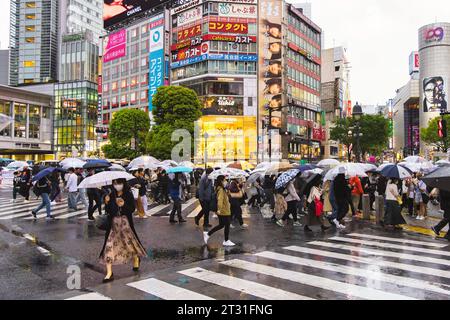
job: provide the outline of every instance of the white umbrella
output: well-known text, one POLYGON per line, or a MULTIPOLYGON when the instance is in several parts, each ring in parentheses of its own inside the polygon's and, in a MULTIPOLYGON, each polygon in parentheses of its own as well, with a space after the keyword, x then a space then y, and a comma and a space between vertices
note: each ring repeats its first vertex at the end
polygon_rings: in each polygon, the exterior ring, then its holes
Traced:
POLYGON ((166 160, 161 162, 158 164, 164 167, 177 167, 178 165, 178 163, 172 160, 166 160))
POLYGON ((76 160, 85 161, 79 158, 65 158, 64 160, 60 161, 60 165, 63 166, 67 163, 73 161, 78 161, 76 160))
POLYGON ((222 168, 224 169, 220 169, 213 172, 209 175, 209 179, 214 180, 218 178, 218 177, 222 175, 227 177, 231 179, 237 179, 250 177, 248 173, 242 170, 231 168, 222 168))
POLYGON ((195 165, 190 161, 182 161, 184 162, 180 162, 179 165, 181 167, 186 167, 194 169, 195 167, 195 165))
POLYGON ((360 166, 364 168, 365 172, 371 171, 375 171, 377 170, 377 166, 373 164, 367 163, 359 163, 360 166))
POLYGON ((62 167, 66 170, 72 168, 83 168, 83 166, 87 163, 83 161, 82 160, 74 158, 70 158, 70 159, 63 164, 64 163, 61 163, 62 167))
POLYGON ((436 169, 438 167, 429 162, 417 163, 413 163, 403 162, 398 164, 410 170, 415 173, 421 172, 426 173, 430 173, 436 169))
POLYGON ((98 188, 111 185, 114 180, 121 179, 125 179, 128 181, 134 179, 135 177, 125 172, 115 171, 105 171, 92 176, 87 178, 82 181, 78 187, 78 189, 98 188))
POLYGON ((265 169, 269 168, 274 164, 276 163, 271 162, 273 163, 269 162, 263 162, 259 164, 258 164, 255 169, 256 170, 261 169, 265 169))
POLYGON ((424 163, 428 161, 422 157, 418 156, 411 156, 406 158, 405 157, 404 162, 411 163, 424 163))
POLYGON ((156 158, 149 156, 141 156, 131 161, 128 167, 131 168, 135 167, 142 168, 149 168, 160 163, 156 158))
POLYGON ((345 163, 347 164, 342 164, 334 168, 327 172, 325 176, 324 181, 333 181, 342 169, 340 168, 343 168, 347 177, 352 177, 356 176, 361 177, 368 177, 363 168, 361 165, 353 163, 345 163))
POLYGON ((326 159, 321 161, 316 165, 319 167, 334 167, 340 165, 340 162, 338 160, 334 159, 326 159))
POLYGON ((112 164, 112 166, 107 169, 110 171, 117 171, 126 172, 126 169, 122 166, 118 164, 112 164))
POLYGON ((450 165, 450 161, 446 160, 440 160, 435 163, 438 165, 450 165))
POLYGON ((11 163, 5 168, 10 169, 20 169, 24 167, 28 167, 30 166, 27 162, 21 161, 16 161, 11 163))

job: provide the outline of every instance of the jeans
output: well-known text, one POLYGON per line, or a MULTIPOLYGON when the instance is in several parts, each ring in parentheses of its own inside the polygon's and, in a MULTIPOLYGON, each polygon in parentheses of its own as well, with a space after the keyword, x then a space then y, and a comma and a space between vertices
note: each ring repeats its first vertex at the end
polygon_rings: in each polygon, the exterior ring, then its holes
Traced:
POLYGON ((15 187, 13 189, 13 200, 16 200, 17 198, 17 194, 20 193, 20 189, 15 187))
POLYGON ((288 218, 290 214, 292 214, 294 222, 297 222, 297 207, 298 201, 293 200, 295 201, 290 201, 287 203, 288 205, 287 211, 285 213, 282 218, 282 221, 286 221, 288 218))
POLYGON ((176 198, 178 199, 173 199, 174 201, 173 207, 172 211, 170 215, 170 221, 174 221, 175 215, 176 212, 179 220, 179 221, 183 220, 182 213, 182 202, 180 198, 176 198))
POLYGON ((51 217, 51 204, 50 200, 49 195, 48 193, 43 193, 40 195, 42 199, 42 203, 34 210, 32 211, 36 214, 42 209, 45 207, 46 207, 47 215, 47 217, 51 217))
POLYGON ((214 228, 210 231, 208 233, 209 236, 211 236, 216 232, 224 228, 224 235, 225 241, 228 241, 229 239, 229 234, 231 221, 231 217, 229 216, 218 216, 219 221, 219 225, 214 228))
POLYGON ((69 192, 68 197, 68 208, 70 209, 77 210, 77 206, 78 192, 69 192))
POLYGON ((196 217, 196 221, 199 221, 202 217, 204 218, 204 222, 203 225, 208 227, 209 223, 210 207, 210 203, 207 201, 200 201, 201 206, 202 210, 200 212, 196 217))

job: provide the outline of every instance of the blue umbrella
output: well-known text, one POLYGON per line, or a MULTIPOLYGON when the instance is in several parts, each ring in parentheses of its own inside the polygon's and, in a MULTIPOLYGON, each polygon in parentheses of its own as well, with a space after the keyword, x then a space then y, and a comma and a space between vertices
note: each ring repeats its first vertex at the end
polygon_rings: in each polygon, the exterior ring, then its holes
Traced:
POLYGON ((412 172, 408 169, 404 167, 397 165, 388 165, 380 172, 384 177, 388 178, 405 179, 413 177, 411 176, 412 172))
POLYGON ((301 173, 308 171, 309 171, 313 170, 317 168, 317 166, 309 164, 305 164, 307 165, 300 165, 294 166, 294 169, 300 170, 301 173))
POLYGON ((292 169, 284 173, 278 178, 276 182, 275 189, 278 189, 286 187, 289 183, 297 177, 301 172, 299 169, 292 169))
POLYGON ((88 164, 87 162, 83 167, 83 169, 101 169, 108 168, 112 166, 112 164, 106 160, 100 159, 96 159, 92 160, 88 160, 88 164))
POLYGON ((171 174, 169 173, 189 173, 193 172, 193 169, 188 167, 174 167, 169 169, 168 168, 167 173, 171 174))
POLYGON ((33 177, 32 182, 38 181, 46 177, 56 171, 64 172, 65 171, 60 168, 50 167, 42 170, 33 177))

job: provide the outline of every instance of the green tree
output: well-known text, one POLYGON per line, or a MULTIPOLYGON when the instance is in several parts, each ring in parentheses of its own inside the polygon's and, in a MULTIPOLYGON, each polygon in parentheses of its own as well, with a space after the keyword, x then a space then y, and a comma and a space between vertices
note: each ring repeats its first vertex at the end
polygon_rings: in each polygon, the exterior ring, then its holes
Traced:
POLYGON ((147 153, 145 141, 150 128, 150 120, 147 113, 138 109, 124 109, 114 114, 114 115, 110 125, 109 135, 110 143, 103 147, 103 151, 108 158, 128 158, 130 159, 147 153))
POLYGON ((192 138, 191 145, 193 148, 194 124, 202 115, 201 110, 201 104, 196 93, 192 90, 181 86, 166 86, 159 88, 153 98, 153 113, 155 125, 147 136, 146 143, 149 153, 153 156, 163 159, 170 159, 173 147, 179 142, 171 142, 173 132, 178 129, 184 129, 190 132, 192 138))
MULTIPOLYGON (((430 120, 427 128, 421 128, 421 140, 426 143, 430 145, 438 148, 444 152, 447 152, 450 146, 450 138, 448 132, 448 125, 447 128, 447 138, 443 138, 439 137, 438 132, 438 122, 442 117, 437 117, 430 120)), ((450 123, 450 115, 445 115, 444 118, 449 125, 450 123)))
POLYGON ((337 141, 345 146, 348 152, 348 160, 350 161, 351 156, 350 147, 353 143, 354 141, 352 137, 348 134, 351 129, 352 123, 353 123, 351 118, 340 118, 342 119, 338 119, 334 122, 334 126, 331 128, 330 135, 331 140, 337 141))

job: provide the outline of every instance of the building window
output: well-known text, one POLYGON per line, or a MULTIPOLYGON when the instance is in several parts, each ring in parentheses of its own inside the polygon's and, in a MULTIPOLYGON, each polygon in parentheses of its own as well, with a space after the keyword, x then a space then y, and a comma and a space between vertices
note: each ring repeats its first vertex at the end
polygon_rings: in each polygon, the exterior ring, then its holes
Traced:
POLYGON ((24 64, 23 62, 24 67, 35 67, 35 61, 24 61, 24 64))
MULTIPOLYGON (((0 113, 5 115, 7 116, 11 116, 11 106, 10 102, 4 101, 0 101, 0 113)), ((0 131, 0 136, 9 137, 11 136, 11 125, 8 125, 4 130, 0 131)))
POLYGON ((15 118, 14 127, 14 136, 17 138, 22 138, 26 139, 27 137, 26 133, 27 121, 27 106, 23 104, 15 104, 14 107, 14 120, 15 118))
POLYGON ((30 106, 29 111, 29 138, 32 139, 39 139, 40 137, 41 117, 41 107, 39 106, 30 106))

